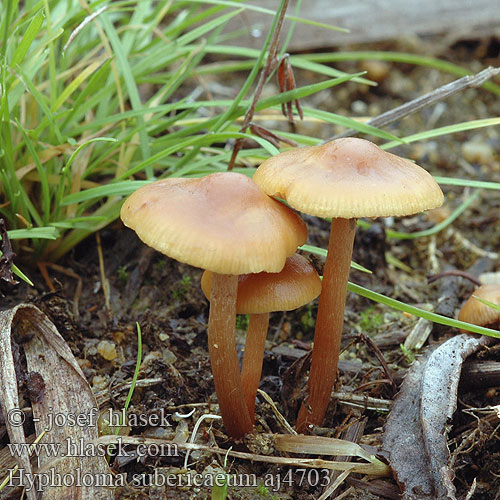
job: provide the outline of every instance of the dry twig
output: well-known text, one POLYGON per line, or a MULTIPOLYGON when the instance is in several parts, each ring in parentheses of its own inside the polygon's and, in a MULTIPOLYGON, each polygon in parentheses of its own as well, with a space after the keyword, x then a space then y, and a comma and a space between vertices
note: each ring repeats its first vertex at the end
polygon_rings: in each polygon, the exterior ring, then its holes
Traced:
MULTIPOLYGON (((265 83, 275 66, 276 61, 276 57, 278 50, 279 38, 289 2, 285 0, 278 21, 277 25, 270 44, 270 47, 266 63, 261 72, 259 78, 252 101, 249 108, 246 113, 240 132, 245 132, 253 118, 254 112, 265 83)), ((234 145, 232 155, 228 165, 228 171, 232 170, 238 153, 242 146, 242 141, 237 139, 234 145)))
MULTIPOLYGON (((382 127, 400 119, 425 107, 445 99, 450 96, 467 88, 478 87, 491 78, 500 74, 500 68, 489 67, 474 75, 469 75, 453 81, 419 97, 369 120, 366 124, 376 127, 382 127)), ((351 136, 358 133, 355 129, 350 129, 344 132, 326 140, 322 144, 326 143, 338 138, 351 136)))

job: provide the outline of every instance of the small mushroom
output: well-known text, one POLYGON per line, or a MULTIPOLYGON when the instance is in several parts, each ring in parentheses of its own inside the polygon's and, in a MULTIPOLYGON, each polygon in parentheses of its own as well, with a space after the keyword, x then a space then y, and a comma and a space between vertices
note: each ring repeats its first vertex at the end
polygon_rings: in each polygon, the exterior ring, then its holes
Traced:
MULTIPOLYGON (((310 302, 320 294, 321 288, 321 281, 318 274, 310 262, 298 253, 287 259, 283 270, 278 273, 271 273, 263 272, 255 274, 247 274, 238 276, 238 286, 236 306, 236 314, 249 314, 250 318, 242 366, 242 379, 243 391, 252 422, 254 421, 255 401, 257 391, 261 376, 264 351, 269 321, 269 313, 275 311, 287 311, 296 309, 310 302)), ((211 291, 213 274, 211 271, 205 271, 202 276, 201 285, 203 292, 208 300, 211 291)))
POLYGON ((253 426, 243 394, 234 333, 236 312, 236 294, 239 274, 281 271, 288 256, 293 255, 299 245, 303 244, 308 236, 306 226, 297 214, 283 204, 269 197, 245 175, 229 172, 223 172, 196 179, 172 178, 161 180, 142 187, 128 198, 121 209, 121 217, 125 225, 133 229, 144 243, 179 261, 214 272, 211 294, 208 330, 208 343, 213 376, 220 409, 226 431, 232 438, 238 438, 251 430, 253 426))
POLYGON ((443 193, 430 174, 410 161, 384 151, 371 142, 356 138, 342 138, 317 146, 293 149, 269 158, 257 170, 252 179, 268 194, 284 199, 291 207, 311 215, 332 218, 329 246, 325 266, 316 324, 309 382, 308 408, 303 403, 297 421, 297 429, 302 432, 308 424, 322 425, 336 376, 348 280, 357 217, 404 216, 440 206, 443 202, 443 193))
POLYGON ((458 316, 458 320, 481 326, 493 326, 500 329, 500 311, 481 302, 478 298, 485 300, 496 305, 500 306, 500 285, 494 284, 487 284, 478 287, 462 307, 458 316))

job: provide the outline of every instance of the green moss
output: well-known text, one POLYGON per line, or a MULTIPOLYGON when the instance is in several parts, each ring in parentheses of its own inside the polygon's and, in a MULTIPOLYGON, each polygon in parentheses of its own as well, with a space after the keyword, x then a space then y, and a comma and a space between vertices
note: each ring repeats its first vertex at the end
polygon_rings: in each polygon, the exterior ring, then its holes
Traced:
POLYGON ((307 306, 307 307, 302 315, 300 319, 301 325, 304 332, 305 334, 309 331, 314 329, 315 325, 315 316, 313 313, 312 307, 311 306, 307 306))
POLYGON ((184 276, 176 285, 172 291, 172 295, 175 300, 183 300, 190 290, 192 286, 191 278, 188 276, 184 276))
POLYGON ((384 320, 383 314, 375 311, 375 305, 364 310, 360 315, 359 327, 363 332, 368 334, 373 333, 383 324, 384 320))
POLYGON ((128 275, 127 266, 125 265, 118 267, 118 277, 121 282, 125 284, 128 280, 128 275))
POLYGON ((236 328, 242 330, 247 331, 248 329, 250 317, 247 313, 247 315, 237 315, 236 320, 236 328))

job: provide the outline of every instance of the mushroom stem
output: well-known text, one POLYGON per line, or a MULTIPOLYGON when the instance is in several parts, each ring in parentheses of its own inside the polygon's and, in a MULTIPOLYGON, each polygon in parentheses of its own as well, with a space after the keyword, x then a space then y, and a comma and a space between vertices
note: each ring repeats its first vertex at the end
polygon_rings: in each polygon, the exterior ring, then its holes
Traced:
POLYGON ((299 432, 303 432, 309 424, 322 425, 337 373, 338 360, 340 349, 348 280, 356 227, 356 219, 332 218, 328 251, 324 270, 321 293, 319 301, 314 338, 314 343, 308 385, 309 393, 306 406, 303 402, 299 412, 296 427, 299 432))
POLYGON ((229 275, 214 273, 212 283, 208 330, 208 342, 213 378, 223 422, 228 435, 234 438, 238 438, 251 431, 253 426, 243 394, 240 370, 237 356, 235 336, 236 302, 238 279, 237 275, 229 275))
POLYGON ((255 401, 257 391, 261 377, 266 337, 269 323, 269 313, 262 313, 260 314, 251 314, 247 334, 241 374, 244 398, 249 412, 251 421, 254 422, 255 414, 255 401))

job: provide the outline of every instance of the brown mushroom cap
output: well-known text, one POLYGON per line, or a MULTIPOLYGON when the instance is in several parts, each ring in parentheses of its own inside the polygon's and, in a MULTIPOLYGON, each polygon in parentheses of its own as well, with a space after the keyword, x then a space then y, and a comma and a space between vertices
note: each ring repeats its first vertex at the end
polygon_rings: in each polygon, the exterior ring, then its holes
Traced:
POLYGON ((267 194, 285 199, 293 208, 315 216, 349 218, 409 215, 440 206, 443 202, 443 193, 438 185, 427 171, 410 161, 384 151, 369 141, 357 138, 341 138, 319 146, 298 148, 286 151, 268 159, 257 170, 252 178, 267 194))
POLYGON ((500 312, 495 309, 484 304, 474 297, 478 297, 485 300, 500 306, 500 286, 495 284, 479 286, 473 293, 473 294, 462 307, 457 318, 460 320, 480 326, 490 325, 500 320, 500 312))
POLYGON ((221 172, 198 178, 171 178, 158 181, 142 187, 132 194, 123 205, 120 214, 125 225, 133 229, 144 243, 177 260, 198 267, 225 274, 240 274, 265 271, 280 272, 287 257, 294 254, 298 246, 304 243, 307 237, 306 225, 297 214, 283 204, 269 197, 245 175, 231 172, 221 172))
MULTIPOLYGON (((321 293, 321 281, 318 274, 310 262, 298 253, 287 259, 284 267, 280 273, 271 273, 263 272, 255 274, 246 274, 238 276, 238 286, 236 310, 238 314, 258 314, 276 311, 286 311, 295 309, 310 302, 321 293)), ((201 287, 206 297, 210 298, 211 285, 213 273, 209 271, 204 271, 201 281, 201 287)))

